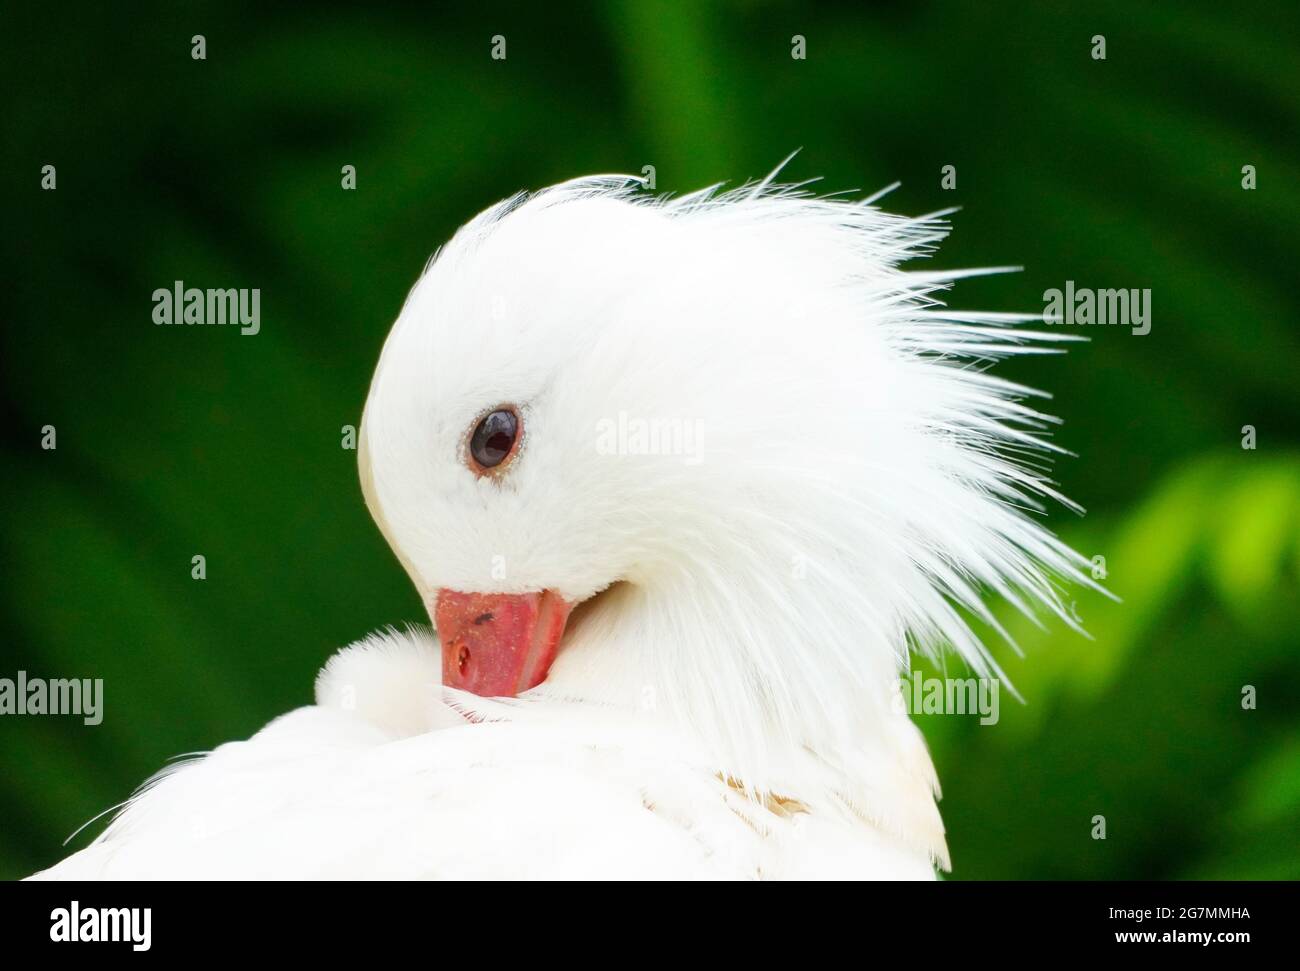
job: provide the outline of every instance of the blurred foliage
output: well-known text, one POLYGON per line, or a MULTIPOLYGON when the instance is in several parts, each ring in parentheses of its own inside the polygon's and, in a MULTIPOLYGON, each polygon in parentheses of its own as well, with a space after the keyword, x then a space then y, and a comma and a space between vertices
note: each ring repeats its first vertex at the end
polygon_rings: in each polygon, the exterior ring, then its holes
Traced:
POLYGON ((945 788, 944 815, 964 862, 958 876, 1094 878, 1192 877, 1295 878, 1300 872, 1300 742, 1293 689, 1300 603, 1300 453, 1242 461, 1234 456, 1216 456, 1182 465, 1118 522, 1068 529, 1064 536, 1086 556, 1104 556, 1105 585, 1119 600, 1079 589, 1069 606, 1084 622, 1091 638, 1065 635, 1004 611, 1003 622, 1024 660, 1003 649, 998 658, 1026 704, 1018 704, 1003 691, 997 725, 982 728, 972 719, 924 714, 918 719, 934 750, 945 788), (1106 816, 1106 842, 1088 838, 1095 814, 1106 816), (1243 688, 1253 685, 1255 709, 1243 708, 1243 688))
POLYGON ((1087 555, 1105 555, 1117 603, 1080 595, 1077 608, 1094 639, 1006 620, 1026 656, 999 655, 1027 704, 1005 698, 998 726, 922 716, 940 766, 956 877, 1300 877, 1300 722, 1296 715, 1300 467, 1294 263, 1300 219, 1300 91, 1292 5, 968 4, 629 3, 352 10, 334 3, 278 12, 261 4, 180 3, 127 9, 7 5, 0 19, 6 317, 3 338, 5 474, 0 675, 105 678, 106 720, 92 731, 73 718, 3 718, 0 731, 0 876, 21 876, 60 857, 62 839, 175 755, 250 734, 277 713, 308 701, 314 672, 330 651, 380 625, 421 618, 421 605, 361 507, 352 453, 340 448, 340 427, 355 422, 382 338, 427 256, 463 219, 508 193, 591 172, 656 170, 660 190, 761 176, 798 146, 790 177, 824 176, 827 190, 905 183, 888 204, 905 213, 962 205, 943 266, 1025 264, 1026 273, 963 282, 954 302, 991 310, 1037 309, 1051 286, 1151 287, 1152 334, 1098 329, 1068 356, 1015 362, 1004 373, 1055 392, 1061 443, 1082 456, 1057 466, 1065 490, 1091 510, 1082 521, 1055 510, 1052 522, 1087 555), (179 278, 192 285, 262 288, 262 334, 154 327, 149 294, 179 278), (58 166, 58 191, 39 191, 40 166, 58 166), (340 191, 341 165, 357 166, 358 190, 340 191), (58 427, 58 451, 38 448, 44 424, 58 427), (207 582, 189 579, 193 554, 207 556, 207 582), (1241 685, 1257 686, 1258 710, 1241 710, 1241 685), (957 166, 957 190, 940 190, 939 168, 957 166), (1259 449, 1240 449, 1242 425, 1257 426, 1259 449), (1108 840, 1088 838, 1096 813, 1108 817, 1108 840), (1242 165, 1257 166, 1259 189, 1241 189, 1242 165), (193 34, 206 35, 207 61, 190 59, 193 34), (507 60, 488 57, 496 33, 508 37, 507 60), (807 61, 790 58, 792 35, 807 37, 807 61), (1107 60, 1088 56, 1096 33, 1107 36, 1107 60))

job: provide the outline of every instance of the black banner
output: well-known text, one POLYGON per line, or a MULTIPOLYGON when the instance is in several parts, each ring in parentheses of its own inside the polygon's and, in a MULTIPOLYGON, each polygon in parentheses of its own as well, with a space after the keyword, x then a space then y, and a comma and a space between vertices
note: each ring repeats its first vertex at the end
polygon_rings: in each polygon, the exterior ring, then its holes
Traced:
POLYGON ((1196 951, 1229 958, 1257 945, 1283 946, 1283 904, 1294 902, 1294 885, 1283 883, 940 883, 930 884, 830 884, 766 887, 622 884, 611 887, 572 884, 539 894, 535 885, 260 883, 6 884, 0 894, 0 931, 7 954, 76 952, 83 959, 113 954, 133 959, 154 955, 217 958, 281 952, 298 956, 378 955, 390 948, 427 949, 430 961, 444 960, 459 947, 490 946, 495 956, 527 961, 548 940, 559 954, 600 941, 607 954, 684 955, 680 947, 741 949, 745 932, 760 934, 762 948, 777 942, 812 948, 819 946, 923 958, 941 953, 972 962, 1013 954, 1070 955, 1100 951, 1183 956, 1196 951), (758 924, 736 920, 748 908, 761 908, 758 924))

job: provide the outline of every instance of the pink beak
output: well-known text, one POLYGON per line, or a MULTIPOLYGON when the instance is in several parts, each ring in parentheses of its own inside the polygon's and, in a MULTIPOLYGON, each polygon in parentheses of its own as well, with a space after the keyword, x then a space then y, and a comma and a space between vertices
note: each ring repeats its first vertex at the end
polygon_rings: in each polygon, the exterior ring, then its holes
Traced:
POLYGON ((463 593, 443 588, 438 591, 432 617, 442 646, 443 683, 485 697, 513 697, 543 682, 555 658, 572 605, 551 590, 526 594, 463 593))

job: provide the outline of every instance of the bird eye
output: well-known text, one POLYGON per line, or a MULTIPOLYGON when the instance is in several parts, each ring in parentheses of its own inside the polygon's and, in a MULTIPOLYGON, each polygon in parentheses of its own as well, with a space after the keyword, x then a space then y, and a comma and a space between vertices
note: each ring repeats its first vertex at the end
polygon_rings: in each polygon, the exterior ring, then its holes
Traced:
POLYGON ((470 437, 468 450, 471 470, 478 474, 484 474, 501 466, 514 452, 519 439, 521 422, 516 411, 511 406, 491 411, 478 422, 470 437))

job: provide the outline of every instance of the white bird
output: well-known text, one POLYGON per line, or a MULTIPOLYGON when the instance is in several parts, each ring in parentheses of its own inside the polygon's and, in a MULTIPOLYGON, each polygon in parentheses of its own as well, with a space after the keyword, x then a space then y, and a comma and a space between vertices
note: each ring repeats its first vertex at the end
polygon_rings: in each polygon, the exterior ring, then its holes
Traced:
POLYGON ((949 864, 934 769, 921 735, 897 703, 898 680, 912 655, 952 650, 983 676, 1000 674, 966 618, 999 629, 983 598, 993 591, 1028 613, 1044 607, 1074 626, 1059 594, 1063 580, 1087 583, 1080 558, 1031 517, 1046 498, 1066 503, 1035 461, 1058 449, 1042 437, 1051 420, 1027 403, 1037 393, 987 373, 998 358, 1047 349, 1063 335, 1022 329, 1029 316, 948 311, 938 296, 967 271, 904 272, 899 264, 930 253, 948 231, 942 213, 913 218, 771 182, 672 198, 650 196, 632 178, 596 176, 509 199, 474 218, 428 263, 386 341, 364 409, 359 456, 367 507, 423 597, 436 630, 388 631, 341 650, 318 676, 315 705, 283 715, 254 736, 167 770, 146 784, 93 843, 39 878, 750 878, 865 877, 930 879, 949 864))

